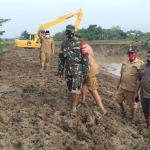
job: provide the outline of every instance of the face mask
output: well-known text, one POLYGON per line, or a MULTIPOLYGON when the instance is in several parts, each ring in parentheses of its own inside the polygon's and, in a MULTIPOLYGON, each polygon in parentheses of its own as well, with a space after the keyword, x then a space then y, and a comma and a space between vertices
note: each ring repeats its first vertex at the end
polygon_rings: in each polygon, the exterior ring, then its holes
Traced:
POLYGON ((66 37, 67 35, 68 39, 72 39, 70 38, 74 37, 74 33, 70 32, 66 32, 66 37))
POLYGON ((47 35, 44 37, 48 38, 51 36, 47 35))
POLYGON ((147 63, 150 64, 150 60, 147 60, 147 63))
POLYGON ((132 61, 136 59, 136 54, 128 54, 128 57, 130 61, 132 61))

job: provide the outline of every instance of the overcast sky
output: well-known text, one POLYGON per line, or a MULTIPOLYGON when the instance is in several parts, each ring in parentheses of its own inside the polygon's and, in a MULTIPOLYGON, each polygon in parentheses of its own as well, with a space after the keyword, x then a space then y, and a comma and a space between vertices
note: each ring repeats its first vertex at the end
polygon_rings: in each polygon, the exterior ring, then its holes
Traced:
MULTIPOLYGON (((62 16, 80 9, 81 7, 83 11, 83 18, 79 27, 80 28, 86 28, 93 23, 106 29, 110 28, 114 26, 120 26, 124 31, 131 30, 140 30, 144 32, 150 32, 150 23, 149 19, 150 13, 150 0, 0 0, 0 6, 1 4, 0 13, 0 18, 11 18, 11 21, 4 24, 0 27, 0 31, 5 30, 6 31, 2 38, 14 38, 20 35, 21 32, 26 29, 29 33, 36 33, 39 26, 43 24, 54 20, 61 16, 62 16)), ((76 17, 73 18, 68 20, 53 27, 49 28, 52 36, 56 33, 63 30, 67 24, 75 24, 76 17)))

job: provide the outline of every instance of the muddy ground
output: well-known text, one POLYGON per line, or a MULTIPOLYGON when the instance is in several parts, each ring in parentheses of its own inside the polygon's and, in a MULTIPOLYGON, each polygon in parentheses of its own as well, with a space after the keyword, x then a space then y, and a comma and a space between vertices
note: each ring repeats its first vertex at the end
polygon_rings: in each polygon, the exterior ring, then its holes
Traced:
POLYGON ((89 93, 87 95, 87 106, 81 105, 77 113, 72 113, 71 108, 72 103, 70 94, 67 90, 64 78, 60 79, 56 76, 57 68, 57 56, 51 58, 51 69, 40 74, 39 69, 40 69, 39 60, 39 51, 35 49, 21 49, 11 48, 11 50, 4 52, 0 57, 0 149, 3 150, 131 150, 135 149, 140 150, 150 150, 150 131, 147 130, 140 103, 135 124, 131 125, 129 121, 130 119, 130 111, 127 105, 127 115, 125 117, 118 113, 119 108, 116 102, 115 103, 116 88, 119 78, 103 71, 98 75, 98 80, 99 86, 98 91, 102 98, 104 105, 108 111, 108 114, 104 117, 100 114, 102 113, 89 93))

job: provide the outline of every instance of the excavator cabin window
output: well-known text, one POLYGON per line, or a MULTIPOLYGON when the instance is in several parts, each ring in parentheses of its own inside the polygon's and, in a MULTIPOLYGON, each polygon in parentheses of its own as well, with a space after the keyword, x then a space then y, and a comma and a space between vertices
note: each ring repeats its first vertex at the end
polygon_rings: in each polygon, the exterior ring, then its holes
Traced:
POLYGON ((31 40, 34 40, 35 36, 35 34, 32 34, 31 36, 31 40))

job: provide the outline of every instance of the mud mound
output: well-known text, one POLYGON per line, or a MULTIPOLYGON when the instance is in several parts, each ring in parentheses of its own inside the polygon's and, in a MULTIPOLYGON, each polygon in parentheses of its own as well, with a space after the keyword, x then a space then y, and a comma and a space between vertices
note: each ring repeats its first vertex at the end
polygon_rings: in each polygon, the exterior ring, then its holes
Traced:
MULTIPOLYGON (((95 52, 99 53, 100 55, 104 55, 106 57, 111 56, 126 57, 127 53, 127 49, 129 48, 129 45, 119 44, 99 44, 101 43, 92 45, 92 49, 93 48, 95 52)), ((147 54, 148 49, 149 51, 148 47, 145 47, 147 46, 141 44, 137 45, 134 45, 133 43, 133 45, 137 51, 137 54, 139 58, 145 61, 146 56, 147 54)))
POLYGON ((142 150, 146 150, 150 149, 150 131, 145 129, 145 122, 140 105, 139 107, 135 124, 133 125, 129 124, 130 115, 130 111, 127 107, 128 112, 125 117, 118 113, 119 108, 115 101, 116 86, 118 83, 119 78, 103 72, 98 76, 99 88, 98 90, 101 95, 104 104, 108 111, 107 116, 103 117, 95 102, 89 93, 87 95, 87 105, 82 104, 78 109, 78 113, 75 114, 71 112, 71 96, 67 89, 64 78, 60 79, 55 75, 57 71, 57 56, 51 58, 51 69, 40 74, 39 69, 40 69, 39 60, 39 51, 35 49, 17 49, 13 48, 13 49, 4 53, 0 56, 0 149, 5 150, 48 150, 131 150, 135 149, 142 150))

